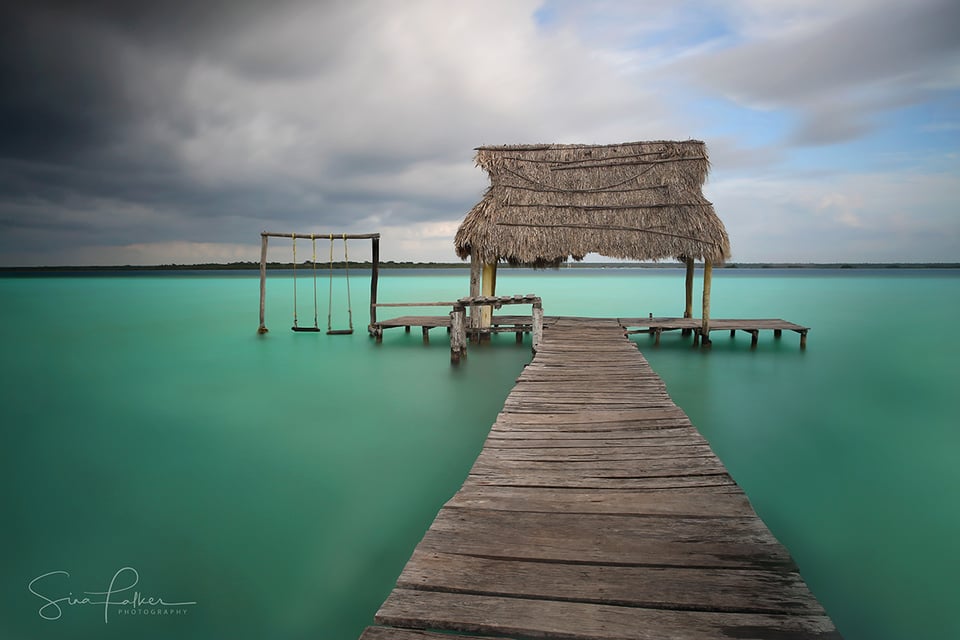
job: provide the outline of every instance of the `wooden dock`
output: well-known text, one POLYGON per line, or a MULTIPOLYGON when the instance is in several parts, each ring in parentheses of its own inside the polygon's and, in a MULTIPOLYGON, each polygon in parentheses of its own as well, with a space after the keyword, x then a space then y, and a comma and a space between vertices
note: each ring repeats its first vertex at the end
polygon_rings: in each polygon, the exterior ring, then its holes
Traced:
MULTIPOLYGON (((729 331, 731 339, 739 331, 751 335, 751 347, 758 346, 760 331, 771 331, 776 339, 780 339, 784 331, 796 332, 800 337, 799 345, 802 350, 806 348, 809 327, 778 318, 758 319, 721 319, 710 320, 710 331, 729 331)), ((627 334, 647 333, 654 336, 656 344, 660 344, 661 333, 679 330, 685 335, 693 334, 695 347, 701 341, 702 323, 699 318, 649 317, 645 318, 620 318, 616 319, 627 334)), ((408 333, 412 327, 422 327, 424 340, 428 342, 429 330, 437 328, 451 329, 451 319, 449 315, 410 315, 377 321, 368 327, 369 333, 380 341, 385 330, 403 327, 408 333)), ((519 338, 522 334, 531 332, 531 316, 494 315, 489 333, 507 332, 516 333, 519 338)), ((544 316, 546 326, 558 320, 558 316, 544 316)))
MULTIPOLYGON (((773 318, 775 319, 710 319, 710 332, 728 330, 733 338, 738 330, 751 334, 751 346, 756 347, 760 330, 771 330, 775 338, 781 338, 783 330, 799 333, 801 350, 806 348, 806 338, 810 328, 789 321, 773 318)), ((650 318, 620 318, 618 322, 630 333, 649 333, 654 335, 658 345, 663 331, 682 330, 684 334, 693 333, 695 337, 695 343, 700 340, 702 329, 702 319, 696 318, 648 317, 650 318)))
MULTIPOLYGON (((409 315, 383 320, 378 320, 376 324, 367 328, 369 332, 378 342, 382 341, 383 334, 386 329, 403 328, 409 333, 412 327, 420 327, 424 342, 429 343, 429 334, 432 329, 443 328, 450 332, 452 324, 451 315, 444 316, 430 315, 409 315)), ((499 315, 494 317, 492 325, 486 332, 491 333, 515 333, 519 342, 524 333, 529 333, 533 330, 530 316, 499 315)))
POLYGON ((709 446, 667 394, 663 381, 654 373, 617 320, 560 318, 546 329, 539 351, 518 379, 463 487, 440 511, 404 569, 362 640, 448 640, 467 636, 585 640, 740 638, 761 639, 841 638, 805 584, 786 549, 777 542, 709 446))

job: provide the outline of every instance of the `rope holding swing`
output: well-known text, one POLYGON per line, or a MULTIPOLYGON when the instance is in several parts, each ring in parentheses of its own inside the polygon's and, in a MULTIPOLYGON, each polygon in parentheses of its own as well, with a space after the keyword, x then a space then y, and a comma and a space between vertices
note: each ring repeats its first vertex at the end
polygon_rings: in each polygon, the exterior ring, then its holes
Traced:
POLYGON ((334 234, 329 234, 330 246, 329 290, 328 297, 328 327, 327 331, 328 335, 344 335, 353 333, 352 306, 350 294, 349 269, 349 261, 346 234, 342 234, 342 238, 344 245, 344 262, 348 309, 349 329, 345 330, 334 330, 332 327, 332 311, 333 303, 332 299, 333 281, 334 257, 334 234))
POLYGON ((348 313, 349 329, 352 334, 353 331, 352 306, 350 291, 349 266, 348 248, 347 250, 348 243, 345 232, 343 235, 344 251, 344 261, 345 275, 348 309, 348 313))
POLYGON ((318 310, 317 287, 316 246, 316 242, 315 235, 311 233, 312 249, 313 281, 314 320, 314 328, 319 329, 318 320, 318 310))
POLYGON ((332 329, 332 299, 333 279, 334 257, 334 243, 333 236, 331 233, 329 237, 330 242, 329 269, 328 306, 328 311, 327 326, 328 334, 332 329))
POLYGON ((297 264, 296 253, 296 234, 292 233, 292 240, 293 264, 293 329, 297 330, 298 326, 297 309, 297 283, 296 268, 297 264))
POLYGON ((296 332, 319 332, 318 317, 317 285, 316 264, 316 243, 314 234, 310 234, 310 238, 312 242, 313 254, 313 273, 314 295, 314 323, 312 327, 300 327, 298 321, 297 263, 296 246, 297 235, 292 233, 293 269, 293 323, 292 330, 296 332))

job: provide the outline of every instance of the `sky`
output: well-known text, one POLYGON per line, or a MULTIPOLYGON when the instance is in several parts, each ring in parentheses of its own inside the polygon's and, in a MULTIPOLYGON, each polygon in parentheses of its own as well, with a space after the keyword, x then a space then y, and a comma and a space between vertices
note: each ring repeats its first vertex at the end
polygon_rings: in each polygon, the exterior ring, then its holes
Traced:
MULTIPOLYGON (((0 8, 0 266, 199 263, 259 260, 259 232, 380 233, 383 260, 456 261, 452 242, 457 226, 488 185, 487 175, 473 164, 479 145, 534 143, 613 143, 642 140, 701 139, 708 145, 712 170, 704 191, 729 230, 734 262, 960 262, 960 3, 955 0, 544 0, 83 0, 30 0, 0 8)), ((290 260, 289 244, 273 242, 270 260, 290 260)), ((364 258, 365 246, 350 247, 351 257, 364 258)))

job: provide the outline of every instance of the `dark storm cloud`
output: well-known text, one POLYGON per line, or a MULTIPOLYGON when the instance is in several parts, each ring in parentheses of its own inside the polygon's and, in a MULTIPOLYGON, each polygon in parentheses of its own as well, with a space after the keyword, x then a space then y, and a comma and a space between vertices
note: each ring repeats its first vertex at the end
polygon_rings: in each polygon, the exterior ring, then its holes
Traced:
MULTIPOLYGON (((610 81, 566 39, 540 40, 531 20, 533 1, 501 3, 494 12, 483 2, 456 3, 428 0, 400 4, 364 1, 204 2, 59 1, 39 0, 12 9, 0 38, 0 206, 6 213, 0 251, 38 241, 21 230, 79 223, 119 242, 143 242, 181 232, 184 239, 241 243, 266 226, 301 229, 380 224, 407 225, 460 218, 479 196, 485 177, 472 166, 472 148, 479 144, 548 139, 582 130, 582 122, 605 123, 643 111, 644 101, 610 81), (30 223, 11 227, 11 216, 34 218, 30 223), (569 94, 570 79, 579 77, 580 93, 569 94)), ((648 108, 644 122, 655 122, 648 108)))
MULTIPOLYGON (((23 229, 81 231, 110 236, 120 220, 114 213, 146 208, 154 211, 137 235, 155 238, 171 235, 166 230, 182 227, 175 218, 188 215, 196 221, 228 217, 255 218, 297 211, 285 185, 276 180, 270 188, 235 183, 227 185, 197 183, 184 166, 179 146, 206 123, 199 121, 194 106, 184 101, 184 84, 197 61, 212 61, 251 77, 268 75, 273 79, 301 75, 320 64, 299 54, 294 47, 257 54, 258 48, 235 36, 280 13, 295 10, 300 2, 267 3, 231 0, 198 2, 64 1, 37 0, 5 6, 0 27, 0 245, 23 242, 23 229)), ((117 240, 134 241, 137 229, 122 224, 132 235, 117 240)))
POLYGON ((7 157, 43 160, 68 156, 78 149, 100 145, 110 137, 104 124, 112 120, 122 126, 126 119, 121 90, 122 84, 115 71, 115 53, 89 25, 70 24, 50 17, 60 17, 55 12, 23 2, 11 14, 5 15, 0 27, 0 153, 7 157))

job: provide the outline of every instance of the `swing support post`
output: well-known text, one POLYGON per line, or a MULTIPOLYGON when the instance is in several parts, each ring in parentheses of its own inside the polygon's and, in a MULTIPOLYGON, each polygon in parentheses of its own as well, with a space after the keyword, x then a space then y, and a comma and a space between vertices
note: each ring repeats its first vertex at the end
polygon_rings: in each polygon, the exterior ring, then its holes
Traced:
POLYGON ((258 334, 266 334, 268 330, 265 325, 266 280, 266 265, 268 242, 268 235, 261 234, 260 274, 260 293, 259 316, 259 323, 258 334))
MULTIPOLYGON (((258 334, 264 334, 268 332, 265 321, 268 239, 272 237, 279 238, 288 238, 294 241, 298 238, 310 238, 313 243, 316 238, 331 237, 344 240, 345 246, 345 263, 347 259, 346 246, 346 240, 371 240, 372 246, 371 305, 371 322, 376 322, 376 304, 379 268, 379 233, 360 234, 328 233, 289 233, 262 231, 261 235, 260 270, 260 301, 258 334)), ((315 247, 314 249, 313 268, 316 269, 315 247)), ((294 270, 296 260, 294 256, 294 270)))
POLYGON ((371 239, 371 249, 372 253, 371 258, 371 277, 370 300, 370 326, 376 324, 377 320, 377 301, 378 287, 379 265, 379 236, 371 239))

